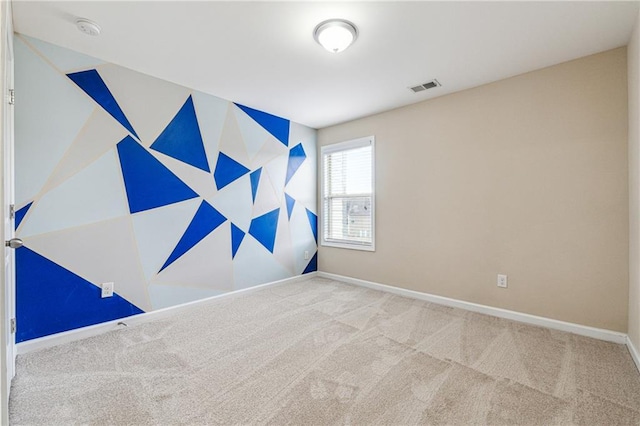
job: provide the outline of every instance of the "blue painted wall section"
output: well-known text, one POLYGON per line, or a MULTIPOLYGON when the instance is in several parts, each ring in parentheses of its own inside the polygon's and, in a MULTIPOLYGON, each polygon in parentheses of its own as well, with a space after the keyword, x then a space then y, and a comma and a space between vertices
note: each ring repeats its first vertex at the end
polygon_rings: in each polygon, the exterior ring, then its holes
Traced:
POLYGON ((316 252, 309 263, 305 269, 304 268, 303 274, 306 274, 317 271, 317 252, 316 252))
POLYGON ((291 219, 291 215, 293 211, 293 209, 295 205, 295 199, 290 196, 286 193, 285 192, 285 196, 287 211, 288 218, 289 220, 291 219))
POLYGON ((252 199, 255 204, 255 201, 258 189, 262 168, 260 168, 250 174, 251 187, 252 191, 252 199))
POLYGON ((316 242, 317 244, 317 215, 312 212, 308 209, 306 209, 307 214, 312 231, 316 242))
POLYGON ((236 103, 236 105, 254 120, 275 137, 287 147, 289 142, 288 143, 290 128, 290 124, 289 120, 241 105, 236 103))
POLYGON ((127 136, 117 145, 129 206, 130 212, 134 213, 178 202, 199 196, 173 173, 141 146, 138 142, 127 136))
POLYGON ((288 183, 295 173, 300 167, 306 158, 306 154, 304 150, 303 145, 300 143, 294 147, 290 150, 288 162, 287 173, 285 182, 285 186, 288 183))
POLYGON ((277 229, 279 212, 280 209, 278 208, 252 220, 249 231, 249 234, 255 238, 268 250, 273 253, 277 229))
POLYGON ((29 209, 33 204, 33 202, 30 202, 25 206, 16 211, 15 216, 15 229, 17 229, 24 218, 29 209))
POLYGON ((112 297, 102 299, 100 288, 26 247, 16 250, 16 297, 17 301, 16 310, 17 331, 16 343, 48 335, 142 313, 142 310, 116 294, 112 297))
POLYGON ((152 145, 151 149, 158 151, 198 168, 209 173, 210 171, 197 119, 192 98, 190 95, 186 102, 152 145))
POLYGON ((251 171, 250 170, 224 153, 220 152, 218 158, 215 169, 214 174, 216 185, 219 190, 223 188, 251 171))
POLYGON ((169 257, 160 270, 161 271, 174 262, 213 231, 219 226, 227 220, 224 216, 208 203, 206 201, 202 201, 198 209, 183 235, 172 252, 169 257))
POLYGON ((137 138, 139 138, 109 89, 99 74, 97 70, 93 69, 69 74, 67 76, 114 118, 133 135, 137 138))
POLYGON ((16 158, 16 169, 22 172, 16 178, 16 234, 26 245, 16 252, 17 288, 17 340, 23 341, 167 307, 317 270, 316 161, 316 131, 288 120, 97 60, 87 62, 86 56, 58 47, 47 48, 44 41, 30 43, 27 36, 15 36, 17 87, 22 102, 16 103, 16 114, 23 118, 15 126, 38 126, 38 132, 16 131, 16 144, 25 155, 16 158), (113 281, 117 294, 102 300, 99 283, 113 281), (315 253, 310 261, 304 259, 304 252, 315 253), (48 113, 42 115, 35 106, 43 106, 48 113))
POLYGON ((231 231, 232 253, 232 258, 234 258, 246 234, 246 233, 236 226, 235 224, 231 223, 231 231))

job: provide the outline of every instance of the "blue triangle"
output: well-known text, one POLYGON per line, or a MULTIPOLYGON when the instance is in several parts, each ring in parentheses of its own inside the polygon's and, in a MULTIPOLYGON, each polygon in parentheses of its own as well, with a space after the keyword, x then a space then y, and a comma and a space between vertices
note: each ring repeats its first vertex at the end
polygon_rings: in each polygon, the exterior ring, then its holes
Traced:
POLYGON ((307 214, 310 224, 317 245, 318 238, 317 240, 317 215, 310 211, 310 210, 306 209, 307 214))
POLYGON ((128 135, 117 146, 124 181, 127 194, 130 212, 134 213, 178 202, 199 196, 167 168, 148 152, 137 142, 128 135))
POLYGON ((67 74, 68 77, 123 126, 132 134, 139 139, 139 138, 110 91, 96 69, 67 74))
POLYGON ((17 229, 24 218, 29 209, 32 205, 33 201, 15 212, 15 229, 17 229))
POLYGON ((288 218, 290 220, 293 209, 295 205, 295 199, 294 199, 287 194, 285 193, 286 204, 287 208, 288 218))
POLYGON ((208 203, 203 200, 186 230, 167 260, 159 271, 161 271, 174 262, 222 224, 226 221, 226 218, 208 203))
POLYGON ((232 251, 232 259, 234 258, 236 254, 245 235, 245 232, 238 228, 235 224, 231 223, 231 229, 232 251))
POLYGON ((17 325, 16 342, 21 342, 69 330, 143 313, 143 311, 117 294, 110 298, 101 298, 101 291, 97 286, 26 247, 16 250, 16 313, 17 325))
POLYGON ((214 173, 214 177, 218 191, 219 190, 246 174, 250 171, 250 170, 228 156, 221 152, 219 154, 214 173))
POLYGON ((197 119, 192 97, 190 96, 172 120, 154 142, 150 148, 182 161, 209 173, 210 171, 197 119))
POLYGON ((285 184, 286 185, 307 157, 303 147, 302 143, 300 143, 291 149, 289 155, 287 173, 286 177, 285 184))
POLYGON ((252 193, 253 202, 255 203, 259 181, 261 174, 262 168, 260 168, 250 174, 252 193))
POLYGON ((235 104, 254 120, 286 146, 288 146, 289 132, 290 124, 289 120, 279 117, 257 110, 235 103, 235 104))
POLYGON ((279 208, 274 210, 263 215, 253 219, 250 226, 249 233, 254 237, 268 250, 273 253, 277 228, 279 213, 279 208))
POLYGON ((305 274, 317 271, 317 251, 312 258, 303 272, 303 274, 305 274))

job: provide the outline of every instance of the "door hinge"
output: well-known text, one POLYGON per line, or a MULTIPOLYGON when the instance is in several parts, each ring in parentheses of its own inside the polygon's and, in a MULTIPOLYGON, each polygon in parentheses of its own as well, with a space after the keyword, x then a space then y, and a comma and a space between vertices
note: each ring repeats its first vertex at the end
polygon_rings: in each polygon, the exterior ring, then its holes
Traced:
POLYGON ((16 320, 17 319, 13 318, 10 321, 11 334, 15 334, 16 330, 16 320))
POLYGON ((9 207, 9 213, 10 219, 14 219, 15 217, 15 206, 14 204, 10 204, 9 207))
POLYGON ((15 101, 15 90, 13 89, 9 89, 8 103, 11 105, 14 105, 15 101))

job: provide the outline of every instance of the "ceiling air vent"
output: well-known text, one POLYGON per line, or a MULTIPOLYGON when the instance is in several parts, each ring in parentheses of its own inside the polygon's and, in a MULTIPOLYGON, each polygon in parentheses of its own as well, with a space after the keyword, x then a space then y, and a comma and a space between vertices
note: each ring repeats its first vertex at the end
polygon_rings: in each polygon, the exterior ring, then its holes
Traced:
POLYGON ((441 86, 441 84, 435 79, 430 81, 410 88, 414 93, 416 93, 429 89, 441 86))

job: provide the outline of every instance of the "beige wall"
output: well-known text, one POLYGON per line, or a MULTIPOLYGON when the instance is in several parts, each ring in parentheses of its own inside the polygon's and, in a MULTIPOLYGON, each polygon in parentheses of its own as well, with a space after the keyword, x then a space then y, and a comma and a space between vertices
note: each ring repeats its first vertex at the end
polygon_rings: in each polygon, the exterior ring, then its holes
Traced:
POLYGON ((626 51, 624 47, 457 93, 318 131, 319 146, 369 135, 376 136, 376 253, 320 247, 319 270, 526 313, 623 332, 627 330, 628 288, 627 73, 626 51), (497 273, 509 274, 509 289, 496 288, 497 273))
POLYGON ((640 124, 639 120, 640 112, 640 13, 628 47, 628 102, 629 114, 628 119, 629 129, 628 133, 629 167, 629 224, 630 228, 629 253, 630 257, 629 288, 629 303, 628 334, 635 347, 640 349, 640 124))

